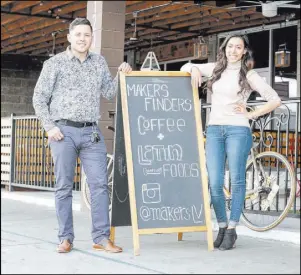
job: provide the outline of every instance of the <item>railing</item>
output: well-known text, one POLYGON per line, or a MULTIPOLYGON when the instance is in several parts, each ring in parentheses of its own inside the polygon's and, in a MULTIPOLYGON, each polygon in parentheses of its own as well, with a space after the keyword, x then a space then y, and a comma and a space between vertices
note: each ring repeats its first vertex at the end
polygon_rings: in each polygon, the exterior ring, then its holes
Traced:
MULTIPOLYGON (((25 116, 17 117, 12 115, 11 118, 1 118, 1 184, 9 186, 10 191, 14 187, 21 187, 42 190, 48 190, 53 191, 55 185, 54 166, 47 140, 47 133, 42 129, 38 120, 35 116, 25 116)), ((78 159, 76 165, 73 190, 79 191, 81 187, 80 159, 78 159)))
POLYGON ((11 169, 14 167, 11 167, 12 160, 13 156, 11 152, 12 150, 11 143, 12 145, 11 137, 12 139, 12 120, 9 116, 5 118, 1 118, 1 184, 5 185, 10 186, 11 180, 11 169))
MULTIPOLYGON (((270 114, 259 119, 255 124, 252 130, 253 134, 253 141, 257 143, 257 152, 270 151, 275 151, 285 156, 294 167, 297 178, 296 187, 297 191, 294 204, 292 210, 293 214, 300 216, 300 174, 301 162, 300 145, 301 141, 300 128, 300 98, 293 98, 295 99, 282 100, 282 105, 270 114)), ((204 135, 206 135, 206 127, 205 129, 206 119, 210 117, 211 104, 201 104, 202 116, 204 135)), ((247 104, 253 108, 264 104, 264 101, 251 101, 247 104)))

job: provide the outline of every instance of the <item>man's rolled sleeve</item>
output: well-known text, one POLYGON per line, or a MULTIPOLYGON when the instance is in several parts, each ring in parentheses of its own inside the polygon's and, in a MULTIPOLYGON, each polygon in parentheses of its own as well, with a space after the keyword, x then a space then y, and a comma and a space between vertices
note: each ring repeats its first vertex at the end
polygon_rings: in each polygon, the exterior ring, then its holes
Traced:
POLYGON ((116 94, 118 82, 118 73, 116 76, 113 80, 106 61, 103 56, 102 58, 101 56, 101 61, 103 68, 102 84, 101 89, 101 93, 103 97, 109 100, 114 98, 116 94))
POLYGON ((33 97, 33 106, 36 114, 45 130, 48 131, 56 126, 52 120, 51 121, 48 105, 56 82, 56 78, 57 74, 56 68, 51 61, 52 60, 48 60, 44 62, 42 70, 38 80, 35 87, 33 97))

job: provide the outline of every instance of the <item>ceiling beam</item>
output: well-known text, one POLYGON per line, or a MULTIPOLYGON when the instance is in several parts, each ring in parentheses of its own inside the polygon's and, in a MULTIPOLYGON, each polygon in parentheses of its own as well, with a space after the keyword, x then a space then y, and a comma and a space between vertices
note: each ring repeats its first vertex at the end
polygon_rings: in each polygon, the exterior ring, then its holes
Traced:
MULTIPOLYGON (((159 20, 154 20, 152 21, 152 25, 153 29, 156 29, 155 25, 156 26, 169 25, 171 29, 175 29, 187 26, 192 22, 197 22, 198 25, 202 19, 201 23, 202 22, 208 22, 217 20, 218 17, 214 16, 218 14, 223 14, 224 10, 220 9, 216 9, 208 10, 208 7, 205 8, 207 9, 201 10, 200 9, 201 13, 197 11, 191 14, 185 15, 187 14, 180 13, 178 17, 173 16, 172 15, 170 19, 166 20, 167 19, 159 20), (193 21, 190 21, 194 19, 197 19, 193 21), (169 24, 174 24, 173 26, 169 24)), ((233 15, 250 14, 255 12, 255 8, 254 7, 249 9, 242 12, 238 11, 235 11, 233 15)), ((126 35, 133 32, 133 26, 129 24, 127 25, 132 27, 130 29, 126 30, 126 35)), ((137 20, 137 27, 144 26, 140 24, 139 24, 137 20)), ((226 16, 230 18, 230 15, 226 15, 226 16)), ((177 15, 177 13, 174 14, 177 15)))
MULTIPOLYGON (((199 18, 196 16, 191 17, 191 19, 183 22, 177 22, 171 25, 171 29, 175 29, 183 27, 190 26, 197 24, 201 24, 209 22, 218 22, 219 20, 226 19, 232 19, 236 17, 239 17, 243 15, 253 14, 254 12, 253 10, 249 10, 242 13, 237 11, 232 13, 232 16, 221 13, 220 16, 216 17, 212 15, 214 14, 212 13, 203 17, 199 17, 199 18)), ((260 14, 262 13, 257 13, 260 14)))
MULTIPOLYGON (((3 40, 14 37, 20 35, 24 35, 24 37, 27 33, 29 36, 29 33, 40 29, 43 29, 52 25, 56 23, 52 20, 48 19, 49 20, 44 20, 35 24, 28 25, 18 29, 14 29, 13 31, 5 33, 1 33, 1 40, 3 40)), ((59 19, 57 21, 61 22, 59 19)))
MULTIPOLYGON (((43 48, 52 47, 52 41, 47 41, 36 45, 25 48, 23 48, 19 50, 16 51, 16 53, 23 53, 27 52, 32 51, 43 48)), ((66 37, 61 37, 63 38, 56 39, 56 44, 64 43, 68 40, 67 39, 66 37)))
MULTIPOLYGON (((198 26, 206 23, 211 22, 216 22, 221 21, 216 17, 212 16, 212 13, 209 11, 204 11, 203 13, 203 17, 198 13, 195 14, 185 18, 186 17, 181 17, 173 19, 167 20, 162 21, 160 26, 164 25, 168 25, 168 23, 170 23, 176 21, 177 23, 169 25, 170 27, 171 28, 164 28, 167 30, 172 31, 170 30, 176 31, 180 33, 191 32, 193 35, 193 33, 198 34, 198 32, 194 32, 199 28, 198 26), (194 29, 189 26, 194 26, 192 25, 198 25, 194 29), (192 18, 189 20, 188 22, 188 18, 192 18), (185 22, 180 22, 183 20, 185 22), (197 18, 198 19, 193 19, 193 18, 197 18)), ((152 28, 154 33, 159 32, 158 29, 161 30, 165 30, 162 28, 156 26, 160 24, 158 24, 155 22, 152 24, 137 25, 137 27, 145 27, 152 28)), ((240 17, 238 16, 245 15, 252 14, 254 13, 254 9, 252 7, 252 9, 241 12, 237 11, 233 13, 233 18, 240 17)), ((127 30, 125 35, 128 39, 132 34, 133 30, 131 29, 132 30, 127 30)), ((138 36, 142 38, 143 37, 141 36, 145 34, 144 32, 146 31, 138 31, 138 36)), ((151 31, 147 31, 147 34, 153 32, 151 31)), ((221 17, 219 18, 223 18, 223 14, 219 16, 221 17)), ((227 15, 226 17, 228 18, 231 16, 227 15)), ((206 27, 211 24, 211 23, 210 24, 206 24, 206 27)), ((214 11, 220 13, 220 11, 214 11)), ((164 32, 160 33, 164 35, 164 32)))
POLYGON ((208 10, 210 8, 206 7, 194 6, 187 7, 187 9, 185 12, 185 7, 181 7, 181 5, 176 5, 177 9, 173 11, 165 12, 162 13, 161 10, 159 13, 155 14, 152 16, 142 16, 138 15, 137 20, 137 24, 150 23, 148 22, 164 24, 164 20, 174 18, 176 17, 187 16, 191 14, 196 14, 202 11, 208 10))
MULTIPOLYGON (((186 26, 190 24, 191 20, 195 19, 199 19, 202 22, 214 21, 218 19, 217 18, 221 17, 222 18, 226 17, 231 18, 231 16, 230 15, 226 15, 223 11, 218 9, 213 9, 215 10, 207 10, 201 13, 196 13, 192 15, 188 16, 181 16, 176 18, 172 18, 166 21, 166 24, 174 24, 170 26, 172 27, 170 28, 176 28, 186 26)), ((233 14, 238 15, 245 14, 254 13, 254 9, 253 8, 249 10, 242 13, 242 12, 237 11, 233 14)), ((155 25, 159 24, 157 22, 153 24, 155 25)))
MULTIPOLYGON (((33 56, 42 55, 43 53, 43 56, 49 56, 49 53, 53 52, 52 51, 52 47, 48 47, 50 48, 42 48, 31 52, 29 55, 33 56)), ((66 50, 67 46, 70 44, 68 43, 61 44, 63 43, 59 44, 62 46, 57 46, 55 49, 56 53, 62 52, 66 50)))
POLYGON ((41 1, 14 1, 15 3, 13 4, 11 9, 9 10, 12 12, 16 12, 30 7, 34 6, 38 4, 40 4, 41 1))
MULTIPOLYGON (((210 29, 207 33, 210 34, 229 30, 229 31, 233 30, 238 29, 249 27, 257 25, 267 25, 271 24, 275 22, 284 21, 286 16, 284 15, 280 16, 278 16, 271 18, 269 18, 269 22, 267 24, 267 18, 265 18, 265 24, 263 24, 263 19, 257 19, 250 21, 247 22, 244 20, 235 25, 231 24, 226 25, 219 27, 210 29)), ((264 30, 264 27, 263 28, 264 30)))
MULTIPOLYGON (((34 14, 34 15, 30 13, 19 12, 15 12, 5 11, 1 10, 1 13, 5 14, 21 16, 19 18, 22 16, 32 17, 45 18, 52 19, 56 19, 56 13, 55 15, 51 14, 34 14)), ((74 19, 70 16, 63 16, 59 15, 60 19, 67 20, 71 20, 74 19)), ((1 22, 3 25, 2 21, 1 19, 1 22)))
POLYGON ((158 8, 162 5, 166 4, 170 4, 173 2, 171 1, 141 1, 141 3, 138 3, 134 5, 127 7, 126 8, 126 13, 139 12, 139 10, 150 9, 154 9, 158 7, 158 8))
POLYGON ((171 28, 159 26, 155 27, 154 28, 152 24, 140 24, 139 27, 142 27, 148 29, 156 29, 169 31, 170 29, 171 28))
MULTIPOLYGON (((162 27, 158 26, 154 27, 150 24, 142 24, 144 25, 139 25, 139 27, 143 27, 145 29, 137 32, 138 37, 141 37, 142 35, 159 32, 160 31, 165 31, 169 32, 171 31, 179 33, 186 33, 188 32, 192 34, 197 34, 199 33, 192 30, 190 31, 188 27, 180 28, 176 30, 172 30, 172 29, 166 27, 162 27)), ((125 36, 127 38, 131 37, 133 32, 127 32, 125 36)))
MULTIPOLYGON (((144 36, 147 35, 151 34, 156 36, 158 32, 159 33, 166 33, 166 31, 156 30, 158 29, 145 29, 140 31, 139 32, 138 30, 137 35, 139 38, 144 36)), ((132 35, 134 33, 128 33, 125 37, 125 39, 129 39, 132 35)), ((179 31, 172 30, 171 31, 167 31, 169 33, 177 34, 178 32, 179 31)))
MULTIPOLYGON (((212 28, 210 29, 217 27, 222 27, 226 25, 236 25, 237 23, 244 22, 250 22, 258 19, 265 20, 266 18, 260 13, 256 13, 254 14, 246 15, 242 16, 234 17, 231 19, 223 19, 217 22, 209 22, 205 24, 206 26, 212 28)), ((199 30, 201 26, 199 25, 193 26, 189 27, 190 30, 199 30)))
MULTIPOLYGON (((154 19, 158 13, 160 16, 166 16, 176 12, 179 11, 183 12, 187 7, 187 11, 193 8, 197 9, 201 9, 200 6, 183 2, 182 4, 177 4, 171 3, 171 4, 164 7, 161 7, 159 10, 155 9, 148 10, 144 11, 138 13, 137 19, 137 23, 140 20, 147 20, 148 17, 148 20, 154 19)), ((133 18, 133 14, 127 14, 126 17, 126 21, 128 20, 132 20, 133 18)))
POLYGON ((3 7, 15 1, 1 1, 1 7, 3 7))
MULTIPOLYGON (((175 42, 196 38, 200 35, 205 35, 252 26, 265 24, 267 25, 273 22, 280 22, 285 16, 272 18, 269 20, 263 16, 261 12, 256 12, 256 8, 251 6, 247 10, 243 9, 226 9, 225 6, 216 8, 215 1, 206 1, 205 5, 198 5, 191 1, 156 1, 126 1, 126 20, 125 41, 128 41, 134 30, 133 19, 133 11, 138 12, 137 22, 136 26, 138 41, 129 43, 125 42, 125 50, 133 49, 148 48, 151 46, 163 45, 175 42)), ((62 44, 67 43, 66 35, 68 34, 69 22, 77 17, 85 17, 87 13, 87 1, 43 1, 43 5, 40 5, 40 1, 1 1, 1 24, 1 53, 21 53, 30 54, 34 53, 39 54, 52 50, 52 38, 51 33, 57 31, 61 31, 56 37, 57 50, 62 44), (59 19, 55 18, 59 15, 59 19)))
MULTIPOLYGON (((34 32, 30 33, 30 38, 33 39, 39 37, 45 36, 46 34, 50 34, 55 31, 61 31, 59 30, 65 31, 63 30, 68 30, 69 25, 68 23, 64 23, 60 22, 56 24, 51 26, 44 29, 41 29, 34 32)), ((25 35, 21 35, 10 39, 4 40, 6 41, 1 41, 1 48, 3 48, 13 44, 22 42, 27 40, 28 39, 25 35)))
POLYGON ((31 13, 32 15, 47 11, 55 8, 61 6, 65 5, 70 4, 75 1, 44 1, 43 6, 39 5, 32 8, 31 13))
POLYGON ((126 1, 126 6, 130 6, 140 2, 143 2, 141 1, 126 1))
POLYGON ((42 18, 27 18, 28 17, 24 18, 6 25, 2 25, 5 29, 6 30, 5 32, 13 31, 14 29, 21 28, 24 26, 39 22, 40 21, 45 20, 42 18))
MULTIPOLYGON (((43 37, 39 37, 35 39, 26 40, 19 43, 8 46, 1 49, 1 54, 6 52, 10 52, 21 48, 26 48, 30 46, 45 42, 54 40, 51 34, 52 33, 49 33, 43 37)), ((56 39, 64 37, 68 37, 67 36, 68 31, 66 30, 61 32, 60 32, 56 35, 56 39)))
MULTIPOLYGON (((262 19, 255 19, 255 20, 247 22, 246 21, 242 21, 234 25, 233 24, 229 24, 222 26, 217 26, 213 28, 208 29, 205 29, 204 36, 210 34, 210 35, 224 31, 230 30, 242 29, 247 27, 251 27, 258 26, 262 25, 262 19)), ((125 51, 136 49, 138 50, 148 48, 151 46, 149 44, 141 46, 136 44, 137 45, 130 46, 132 45, 125 45, 125 51)), ((264 24, 267 25, 284 20, 285 20, 285 15, 281 15, 283 16, 278 16, 270 19, 268 23, 264 24)), ((197 38, 197 36, 193 35, 189 37, 179 38, 178 37, 176 41, 173 42, 178 42, 187 40, 197 38)), ((166 43, 168 42, 160 42, 156 43, 156 46, 165 45, 170 43, 172 42, 166 43)))
MULTIPOLYGON (((4 32, 11 31, 15 29, 19 29, 23 27, 24 26, 32 24, 37 23, 45 18, 55 20, 57 20, 54 16, 50 15, 36 15, 38 16, 33 15, 34 11, 32 11, 31 14, 25 15, 20 16, 20 19, 13 22, 14 23, 8 24, 3 24, 2 22, 2 26, 4 26, 5 30, 4 32)), ((86 9, 76 11, 73 15, 73 19, 70 14, 70 16, 66 17, 68 19, 65 19, 65 17, 60 16, 60 19, 62 19, 62 22, 71 22, 74 18, 78 17, 82 17, 86 16, 86 9)), ((45 4, 42 6, 37 6, 37 8, 41 7, 43 8, 44 6, 44 10, 49 10, 50 4, 52 3, 51 7, 56 7, 65 3, 70 2, 74 2, 72 1, 54 1, 56 2, 51 1, 51 3, 45 4)), ((9 16, 7 14, 3 16, 9 16)), ((20 15, 16 15, 14 16, 18 16, 20 15)))
POLYGON ((66 6, 59 8, 54 9, 53 12, 54 13, 60 16, 62 15, 60 14, 64 14, 68 13, 73 12, 84 9, 87 9, 87 1, 71 1, 74 2, 74 3, 66 5, 66 6))
MULTIPOLYGON (((158 30, 169 31, 173 30, 169 27, 155 26, 152 25, 154 24, 140 24, 135 27, 137 28, 143 28, 139 30, 136 31, 154 30, 158 30)), ((174 31, 181 32, 188 32, 189 30, 188 28, 184 28, 180 29, 174 31)), ((132 34, 134 30, 133 29, 125 31, 125 35, 128 36, 130 34, 132 34)), ((126 26, 130 26, 132 25, 126 24, 126 26)), ((148 32, 153 32, 151 31, 150 31, 148 32)), ((191 31, 192 33, 194 32, 192 31, 191 31)))
POLYGON ((12 22, 16 21, 22 18, 22 16, 18 15, 14 15, 4 14, 1 10, 1 25, 5 25, 12 22))
MULTIPOLYGON (((161 39, 162 38, 170 37, 170 36, 179 38, 185 36, 187 33, 191 35, 193 30, 195 34, 200 35, 205 31, 203 30, 210 29, 216 27, 221 27, 225 25, 233 24, 233 22, 238 23, 244 21, 244 22, 249 21, 251 21, 257 19, 261 19, 265 20, 261 13, 257 13, 248 16, 247 20, 246 15, 233 18, 235 20, 229 19, 224 19, 217 22, 215 21, 211 21, 203 22, 200 25, 200 21, 197 22, 198 24, 189 28, 190 25, 185 27, 182 27, 182 32, 180 33, 176 33, 169 31, 170 32, 162 31, 163 32, 158 31, 155 35, 156 38, 159 35, 161 39)), ((146 38, 154 37, 154 33, 148 32, 149 33, 143 32, 138 32, 137 34, 138 38, 142 40, 146 38)), ((126 39, 129 39, 130 35, 126 35, 126 39)), ((176 31, 179 29, 175 29, 172 31, 176 31)))

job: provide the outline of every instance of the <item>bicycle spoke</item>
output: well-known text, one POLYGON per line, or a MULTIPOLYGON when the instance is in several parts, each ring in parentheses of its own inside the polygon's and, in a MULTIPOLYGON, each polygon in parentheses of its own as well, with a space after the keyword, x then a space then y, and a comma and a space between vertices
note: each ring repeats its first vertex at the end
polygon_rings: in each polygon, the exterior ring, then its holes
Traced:
POLYGON ((273 228, 283 220, 289 211, 294 199, 295 187, 295 180, 294 173, 288 161, 283 156, 278 153, 272 152, 264 152, 256 156, 254 161, 249 162, 247 166, 246 179, 246 185, 247 189, 246 196, 242 218, 248 227, 254 230, 263 231, 273 228), (256 187, 255 180, 256 182, 255 171, 258 170, 258 190, 256 187), (256 165, 257 169, 253 166, 256 165))

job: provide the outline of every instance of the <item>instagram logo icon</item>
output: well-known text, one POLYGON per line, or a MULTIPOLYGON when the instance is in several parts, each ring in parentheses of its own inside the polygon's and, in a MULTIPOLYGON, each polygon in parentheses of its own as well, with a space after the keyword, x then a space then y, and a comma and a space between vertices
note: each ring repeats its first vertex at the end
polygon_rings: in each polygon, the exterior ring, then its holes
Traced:
POLYGON ((154 203, 160 203, 161 201, 160 185, 157 183, 147 183, 142 185, 142 195, 143 203, 149 204, 154 203))

